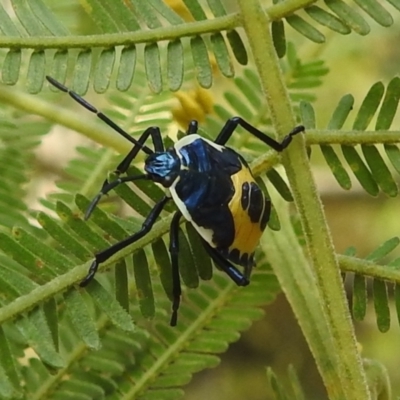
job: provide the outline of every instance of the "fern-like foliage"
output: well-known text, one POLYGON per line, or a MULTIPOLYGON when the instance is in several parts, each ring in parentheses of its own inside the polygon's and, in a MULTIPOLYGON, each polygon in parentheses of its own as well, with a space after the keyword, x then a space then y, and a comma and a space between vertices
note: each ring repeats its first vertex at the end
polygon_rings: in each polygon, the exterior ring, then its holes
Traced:
MULTIPOLYGON (((207 88, 212 85, 213 77, 211 55, 223 76, 232 77, 234 73, 234 59, 241 64, 247 64, 248 58, 245 45, 237 30, 241 25, 238 13, 229 13, 221 0, 210 1, 205 4, 195 0, 168 3, 161 0, 142 1, 134 0, 127 2, 119 0, 110 4, 101 0, 84 1, 82 10, 100 33, 90 36, 74 35, 47 5, 41 0, 26 2, 22 0, 12 0, 11 5, 18 21, 14 21, 2 6, 0 10, 0 20, 3 34, 11 39, 1 47, 10 48, 4 59, 2 77, 4 83, 14 84, 18 81, 25 49, 33 49, 28 61, 27 84, 29 93, 38 93, 44 84, 46 57, 51 60, 50 74, 60 81, 64 82, 69 64, 73 64, 75 72, 72 88, 82 95, 89 88, 89 78, 93 70, 93 87, 99 93, 106 91, 113 76, 118 90, 127 91, 132 85, 137 60, 143 60, 146 70, 146 78, 151 89, 156 93, 162 92, 166 76, 169 90, 177 90, 182 86, 186 63, 194 65, 197 80, 201 86, 207 88), (190 61, 184 48, 190 46, 190 61), (164 64, 160 61, 166 58, 168 63, 164 64)), ((380 25, 387 27, 393 24, 393 18, 388 10, 376 0, 360 1, 355 2, 360 9, 353 8, 341 0, 326 0, 322 6, 311 4, 304 9, 310 21, 284 8, 272 7, 267 10, 271 19, 278 54, 284 55, 286 50, 283 18, 298 32, 314 42, 323 43, 326 37, 314 25, 326 27, 340 34, 349 34, 352 30, 361 35, 369 34, 370 26, 360 12, 364 12, 380 25)), ((387 2, 399 9, 398 3, 392 0, 387 2)))
MULTIPOLYGON (((391 169, 398 173, 398 162, 400 151, 396 145, 397 139, 396 134, 388 135, 383 140, 384 132, 390 130, 398 105, 399 99, 400 79, 396 76, 389 83, 386 89, 380 81, 371 87, 361 105, 352 125, 353 135, 348 134, 346 144, 342 144, 341 148, 344 159, 362 187, 367 193, 376 197, 380 191, 391 197, 397 196, 398 188, 390 170, 391 169), (367 130, 377 112, 375 127, 376 134, 370 133, 367 140, 358 138, 352 143, 351 138, 357 136, 367 130), (391 165, 386 165, 387 161, 382 157, 374 144, 385 142, 384 149, 391 165), (362 157, 353 145, 362 142, 361 149, 362 157)), ((321 145, 322 153, 329 167, 340 185, 345 189, 351 189, 350 178, 336 152, 330 144, 321 145)), ((333 113, 327 127, 328 132, 342 129, 353 108, 354 98, 350 95, 345 95, 340 101, 333 113)), ((309 104, 303 104, 303 117, 310 129, 315 128, 315 117, 314 112, 309 104)), ((329 143, 336 143, 330 138, 329 143)))
MULTIPOLYGON (((72 112, 72 100, 44 87, 46 73, 63 82, 82 95, 92 86, 96 93, 107 92, 102 110, 135 138, 150 125, 160 126, 167 147, 174 142, 178 125, 185 127, 193 117, 201 122, 201 134, 214 139, 227 119, 237 114, 270 135, 282 135, 297 122, 306 125, 305 144, 314 150, 318 145, 340 188, 350 190, 352 173, 368 195, 398 197, 397 175, 400 171, 399 131, 391 130, 399 100, 400 78, 372 85, 351 123, 354 96, 344 94, 325 127, 318 126, 314 108, 315 88, 322 84, 331 66, 318 59, 306 59, 286 37, 294 34, 322 44, 328 28, 335 34, 368 34, 371 28, 364 15, 385 27, 391 26, 399 1, 379 2, 375 0, 347 2, 340 0, 291 0, 262 6, 257 0, 238 0, 238 8, 220 0, 145 1, 137 0, 87 0, 67 5, 49 0, 10 0, 10 7, 0 4, 0 39, 2 71, 1 109, 0 136, 0 399, 173 399, 183 397, 182 389, 195 372, 218 365, 220 353, 264 313, 259 307, 270 303, 283 288, 303 330, 331 398, 367 398, 367 389, 348 320, 338 270, 334 268, 336 259, 344 272, 354 272, 352 309, 355 319, 362 320, 366 314, 367 278, 373 278, 373 298, 379 331, 390 329, 388 283, 395 283, 394 299, 400 316, 398 259, 390 255, 400 241, 394 237, 364 259, 353 252, 343 255, 334 254, 314 187, 309 187, 308 160, 299 138, 282 158, 239 129, 229 144, 241 152, 274 205, 269 225, 269 244, 262 240, 250 287, 239 288, 214 268, 192 225, 183 222, 179 233, 181 276, 185 289, 178 328, 168 326, 172 285, 167 235, 175 207, 169 204, 149 234, 102 264, 96 279, 84 290, 74 286, 85 276, 93 254, 136 232, 163 191, 151 182, 122 185, 96 208, 88 222, 83 219, 89 203, 122 158, 114 152, 128 153, 130 145, 84 109, 72 112), (35 151, 41 139, 50 129, 50 121, 61 123, 104 145, 100 148, 83 144, 65 169, 56 192, 41 200, 43 211, 31 210, 26 201, 36 166, 35 151), (302 225, 290 220, 281 200, 296 202, 302 225), (257 50, 266 36, 273 45, 268 53, 257 50), (261 60, 270 66, 271 79, 267 81, 261 60), (306 242, 311 262, 305 259, 301 246, 306 242), (277 164, 282 160, 288 176, 286 180, 277 164), (23 80, 26 88, 10 87, 23 80)), ((379 390, 379 384, 387 379, 386 371, 373 363, 365 363, 371 399, 390 394, 390 389, 379 390)), ((305 398, 294 372, 290 370, 291 390, 285 390, 270 370, 269 379, 278 398, 305 398)), ((142 167, 143 156, 130 169, 133 174, 142 167)))
POLYGON ((400 240, 397 236, 388 240, 368 255, 363 260, 357 259, 354 249, 350 248, 345 254, 339 257, 341 265, 343 271, 349 271, 354 272, 353 285, 352 310, 355 319, 360 321, 364 319, 366 315, 367 303, 368 297, 372 297, 376 316, 376 322, 378 327, 381 332, 389 331, 391 323, 389 290, 387 281, 394 283, 394 296, 396 307, 396 312, 399 319, 399 289, 398 284, 399 276, 396 270, 400 261, 399 257, 393 257, 389 263, 383 261, 398 247, 400 240), (373 279, 371 296, 367 296, 367 277, 373 279), (358 273, 360 267, 362 271, 362 275, 358 273))
POLYGON ((0 208, 0 217, 2 222, 2 226, 6 228, 12 228, 16 222, 27 227, 29 224, 27 219, 28 215, 26 205, 22 199, 28 194, 24 186, 28 183, 33 161, 32 152, 40 142, 41 137, 48 131, 50 125, 40 121, 34 121, 27 119, 14 119, 6 109, 1 117, 0 130, 0 138, 2 145, 0 149, 0 171, 2 178, 0 208))
POLYGON ((212 1, 206 9, 197 1, 189 1, 176 6, 177 10, 160 0, 145 2, 133 0, 129 2, 117 1, 110 4, 101 0, 85 2, 82 10, 101 33, 93 36, 71 36, 69 30, 41 0, 27 3, 17 0, 11 2, 14 11, 22 27, 18 26, 3 9, 0 15, 5 34, 16 38, 16 42, 6 56, 3 66, 3 82, 10 84, 16 83, 21 65, 22 49, 26 48, 35 49, 30 57, 27 78, 29 92, 36 93, 42 89, 45 75, 45 62, 47 49, 58 49, 50 55, 52 60, 51 75, 61 81, 65 80, 69 63, 74 63, 75 75, 72 87, 79 93, 85 93, 88 88, 91 71, 94 71, 94 88, 99 93, 106 91, 109 86, 115 64, 117 64, 115 83, 118 90, 125 91, 131 87, 136 70, 136 64, 138 60, 145 65, 146 78, 151 89, 156 93, 162 92, 163 86, 163 75, 167 76, 169 90, 178 90, 182 85, 186 62, 185 47, 189 46, 193 57, 188 63, 193 63, 199 84, 204 87, 211 87, 213 76, 209 53, 213 54, 219 69, 224 76, 232 76, 234 72, 232 54, 240 64, 247 64, 247 56, 244 44, 236 29, 239 25, 237 14, 228 14, 220 1, 212 1), (43 38, 43 46, 38 47, 34 44, 29 44, 29 37, 43 38), (49 35, 55 37, 52 45, 45 45, 46 39, 49 35), (207 15, 210 11, 214 16, 215 20, 207 19, 207 15), (161 60, 167 57, 167 63, 163 65, 161 60), (183 38, 189 38, 189 43, 185 42, 183 38), (222 34, 224 30, 226 34, 226 40, 222 34), (159 45, 156 41, 163 41, 159 45))
MULTIPOLYGON (((71 397, 85 395, 92 398, 96 396, 111 398, 118 387, 119 398, 179 398, 183 395, 179 387, 189 382, 193 373, 205 368, 215 367, 219 361, 215 354, 225 351, 229 343, 237 339, 240 331, 248 327, 252 319, 259 318, 263 312, 254 306, 266 300, 265 285, 271 287, 270 296, 278 287, 274 278, 264 266, 255 279, 257 290, 243 298, 247 307, 242 307, 236 296, 238 289, 224 277, 217 276, 212 285, 202 286, 195 292, 188 294, 188 302, 182 310, 182 314, 189 323, 190 329, 182 327, 175 330, 168 326, 166 313, 158 311, 154 324, 141 323, 137 307, 132 308, 132 315, 138 317, 138 325, 134 332, 126 333, 109 326, 107 319, 103 316, 95 320, 95 324, 88 332, 85 325, 71 332, 70 324, 62 325, 60 335, 60 345, 71 357, 65 360, 64 368, 55 375, 48 372, 31 382, 29 390, 31 398, 38 399, 51 393, 56 397, 67 393, 71 397), (82 331, 87 339, 96 332, 95 327, 98 331, 102 342, 102 349, 94 353, 86 351, 86 346, 82 344, 82 331), (71 366, 75 366, 72 375, 68 372, 71 366), (217 310, 222 308, 226 311, 221 313, 217 310), (193 312, 193 306, 197 309, 197 313, 193 312), (236 317, 240 309, 240 318, 236 317), (69 374, 69 380, 63 379, 69 374), (196 324, 198 329, 192 329, 196 324)), ((69 307, 82 307, 82 298, 73 299, 76 294, 75 290, 67 296, 69 307)), ((68 310, 72 317, 76 310, 68 310)), ((159 287, 156 295, 161 296, 159 287)), ((165 306, 165 299, 160 302, 165 306)))

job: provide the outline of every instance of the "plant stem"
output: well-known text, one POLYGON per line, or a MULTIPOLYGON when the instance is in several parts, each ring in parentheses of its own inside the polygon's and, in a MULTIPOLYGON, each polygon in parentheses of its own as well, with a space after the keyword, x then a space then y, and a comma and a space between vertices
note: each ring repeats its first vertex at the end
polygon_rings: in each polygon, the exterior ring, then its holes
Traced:
POLYGON ((231 30, 239 26, 239 20, 237 12, 236 14, 230 14, 217 18, 200 21, 184 23, 177 25, 168 25, 160 28, 130 32, 95 35, 45 36, 32 36, 24 37, 0 36, 0 48, 9 48, 18 50, 26 48, 43 50, 44 49, 63 49, 67 50, 72 48, 91 49, 95 47, 100 47, 105 48, 125 45, 126 46, 142 43, 156 42, 173 40, 179 38, 209 33, 231 30))
POLYGON ((381 280, 385 280, 389 281, 393 283, 400 284, 400 271, 387 265, 380 265, 374 262, 349 256, 343 255, 338 254, 337 256, 340 266, 342 272, 352 272, 368 277, 375 278, 381 280))
POLYGON ((273 21, 281 19, 285 16, 292 14, 296 11, 304 8, 313 4, 317 2, 317 0, 285 0, 287 1, 280 2, 267 9, 267 13, 270 20, 273 21))
MULTIPOLYGON (((43 285, 36 288, 30 292, 17 298, 16 300, 0 308, 0 325, 28 310, 40 303, 56 295, 65 291, 72 286, 83 279, 87 274, 89 263, 85 263, 77 266, 70 270, 66 273, 55 278, 43 285)), ((115 262, 122 259, 130 254, 154 241, 169 231, 169 227, 172 219, 172 215, 156 223, 151 231, 147 235, 136 242, 120 251, 115 255, 100 265, 98 271, 102 271, 115 262)))
MULTIPOLYGON (((359 400, 369 399, 369 395, 365 375, 357 348, 353 329, 337 262, 335 256, 332 242, 315 184, 311 172, 304 144, 304 139, 297 137, 291 146, 282 156, 283 164, 286 170, 300 216, 312 265, 322 300, 324 313, 327 319, 332 336, 334 345, 332 349, 338 356, 339 360, 338 371, 339 380, 335 385, 341 385, 346 399, 359 400)), ((270 32, 270 21, 257 0, 239 0, 244 26, 253 54, 267 102, 269 106, 271 118, 280 137, 290 131, 295 125, 295 119, 292 111, 288 94, 286 90, 270 32)), ((331 398, 337 398, 337 391, 329 385, 327 389, 331 398)), ((308 341, 313 351, 313 337, 308 337, 308 341)), ((325 383, 329 382, 328 377, 323 375, 325 383)), ((321 371, 325 371, 322 365, 318 365, 321 371)))
MULTIPOLYGON (((163 41, 170 41, 186 37, 190 37, 217 32, 233 30, 241 25, 240 17, 237 12, 201 21, 189 22, 185 22, 175 25, 169 25, 153 29, 146 29, 130 32, 114 33, 95 35, 42 36, 0 36, 0 48, 14 49, 18 51, 25 48, 41 50, 48 49, 91 49, 96 47, 107 48, 118 46, 133 46, 140 43, 151 43, 163 41)), ((298 9, 303 8, 316 2, 316 0, 289 0, 282 3, 279 3, 268 8, 268 13, 271 20, 278 20, 298 9)))
POLYGON ((274 206, 279 209, 280 231, 276 232, 268 229, 261 239, 261 246, 267 255, 268 260, 276 274, 278 280, 285 292, 288 300, 293 309, 311 350, 328 392, 330 398, 339 399, 345 398, 344 389, 338 382, 337 372, 340 362, 338 355, 333 350, 335 346, 323 306, 323 301, 313 273, 309 267, 308 262, 299 244, 291 223, 287 203, 277 196, 273 200, 274 206))
POLYGON ((395 144, 400 142, 400 131, 398 130, 367 131, 343 130, 339 131, 333 130, 326 131, 320 130, 307 130, 306 141, 308 145, 318 145, 331 144, 349 145, 349 146, 361 144, 395 144))

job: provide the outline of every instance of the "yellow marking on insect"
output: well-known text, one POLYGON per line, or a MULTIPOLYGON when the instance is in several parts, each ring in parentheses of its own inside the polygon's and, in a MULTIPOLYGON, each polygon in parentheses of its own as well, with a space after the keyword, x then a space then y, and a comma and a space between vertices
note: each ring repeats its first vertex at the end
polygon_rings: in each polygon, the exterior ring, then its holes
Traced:
MULTIPOLYGON (((260 227, 260 221, 254 222, 252 222, 247 209, 243 209, 241 201, 242 197, 242 187, 243 183, 248 182, 248 183, 255 182, 254 178, 251 172, 247 167, 243 165, 243 168, 237 173, 231 177, 235 190, 235 192, 231 200, 228 205, 234 219, 235 233, 234 241, 229 248, 229 252, 236 248, 240 252, 240 256, 246 253, 250 256, 253 254, 258 244, 260 238, 263 232, 260 227)), ((264 202, 264 208, 260 216, 260 220, 265 211, 265 200, 264 202)), ((249 205, 251 202, 251 190, 249 193, 249 205)))

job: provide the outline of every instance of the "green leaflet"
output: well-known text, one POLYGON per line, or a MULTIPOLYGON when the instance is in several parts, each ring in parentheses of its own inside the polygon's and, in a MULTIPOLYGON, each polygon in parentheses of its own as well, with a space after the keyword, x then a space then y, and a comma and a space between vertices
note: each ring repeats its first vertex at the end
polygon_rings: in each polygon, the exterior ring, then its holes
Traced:
POLYGON ((97 93, 104 93, 109 86, 112 73, 115 61, 115 57, 116 57, 114 48, 110 49, 104 49, 101 53, 98 60, 96 65, 96 69, 94 77, 94 88, 97 93))
POLYGON ((182 44, 180 40, 168 42, 167 68, 169 87, 171 91, 179 90, 183 82, 184 68, 183 49, 182 44))
POLYGON ((367 306, 367 296, 366 281, 365 277, 357 274, 354 277, 353 287, 352 302, 352 309, 353 315, 356 320, 361 321, 365 318, 367 306))
POLYGON ((390 326, 390 313, 388 297, 386 282, 375 279, 373 283, 374 306, 377 320, 377 324, 378 328, 381 332, 385 332, 389 330, 390 326))
POLYGON ((324 43, 325 39, 324 35, 303 19, 296 15, 291 15, 286 18, 286 20, 289 24, 293 28, 306 37, 312 41, 318 43, 324 43))
POLYGON ((145 46, 145 61, 146 73, 149 86, 151 90, 155 93, 160 93, 162 90, 162 84, 163 86, 162 80, 160 60, 159 48, 157 44, 150 44, 145 46))
POLYGON ((133 78, 135 70, 136 60, 136 47, 124 47, 122 50, 120 60, 118 74, 117 82, 116 87, 117 85, 118 90, 124 91, 128 90, 132 83, 133 78))
POLYGON ((212 83, 212 74, 211 65, 208 56, 207 48, 203 38, 201 36, 197 36, 191 39, 191 46, 192 54, 196 72, 196 76, 199 83, 201 87, 207 88, 211 87, 212 83))
POLYGON ((322 25, 326 26, 332 30, 341 34, 349 34, 351 31, 351 29, 337 17, 327 12, 321 8, 317 6, 309 6, 305 10, 309 16, 322 25))
POLYGON ((389 26, 393 24, 393 19, 390 14, 378 1, 374 0, 355 0, 355 3, 359 6, 372 18, 378 23, 384 26, 389 26))
POLYGON ((370 31, 370 27, 361 15, 354 9, 341 0, 325 0, 325 4, 348 26, 356 32, 361 35, 367 35, 370 31))
POLYGON ((64 299, 67 312, 73 326, 81 340, 91 349, 97 350, 101 347, 100 342, 100 338, 98 334, 97 329, 86 303, 85 297, 77 289, 73 288, 64 295, 64 299))
POLYGON ((227 77, 234 77, 234 68, 230 56, 228 49, 222 34, 220 33, 216 33, 211 36, 211 41, 213 49, 214 54, 219 68, 222 74, 227 77))
POLYGON ((97 306, 112 320, 114 324, 123 330, 128 331, 134 331, 135 327, 130 317, 126 312, 107 291, 94 279, 87 287, 86 289, 94 301, 97 306))
POLYGON ((79 52, 76 63, 73 84, 72 86, 74 91, 83 96, 87 91, 89 87, 89 82, 92 65, 92 52, 87 50, 83 50, 79 52))
POLYGON ((144 250, 140 250, 134 254, 133 259, 133 266, 136 286, 137 296, 139 303, 139 305, 142 315, 147 318, 151 318, 154 317, 155 312, 154 295, 151 280, 148 261, 144 250))

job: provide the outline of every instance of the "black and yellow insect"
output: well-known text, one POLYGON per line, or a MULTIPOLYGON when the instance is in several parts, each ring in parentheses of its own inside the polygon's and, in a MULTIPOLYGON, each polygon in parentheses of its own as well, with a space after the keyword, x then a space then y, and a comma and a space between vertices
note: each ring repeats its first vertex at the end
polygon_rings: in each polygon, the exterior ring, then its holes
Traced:
POLYGON ((88 273, 80 285, 85 286, 92 280, 100 264, 122 249, 135 242, 148 233, 151 229, 166 203, 172 199, 178 208, 173 217, 170 228, 170 245, 169 249, 172 267, 173 282, 171 326, 176 326, 181 294, 181 289, 178 262, 179 245, 178 241, 179 221, 182 216, 191 223, 200 236, 205 249, 217 266, 226 273, 237 285, 242 286, 249 284, 250 273, 254 263, 254 253, 260 238, 269 220, 271 205, 256 182, 247 163, 241 155, 225 145, 235 130, 239 125, 263 142, 280 153, 290 144, 294 135, 304 131, 304 126, 297 126, 279 143, 239 117, 234 117, 228 120, 214 142, 197 135, 197 122, 193 121, 189 124, 186 136, 176 142, 173 147, 165 150, 159 127, 148 127, 138 140, 134 139, 111 120, 81 97, 51 77, 47 77, 48 81, 57 88, 67 93, 80 104, 93 113, 133 144, 133 148, 117 167, 116 174, 126 173, 131 163, 140 150, 148 155, 145 161, 144 174, 121 177, 112 182, 105 181, 100 193, 94 198, 84 217, 88 218, 102 196, 121 183, 144 179, 160 184, 166 189, 166 193, 155 205, 143 223, 142 228, 131 236, 96 254, 88 273), (144 144, 150 136, 152 140, 154 151, 144 144), (236 265, 243 267, 244 273, 240 272, 236 265))

